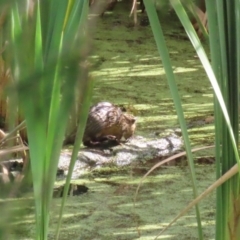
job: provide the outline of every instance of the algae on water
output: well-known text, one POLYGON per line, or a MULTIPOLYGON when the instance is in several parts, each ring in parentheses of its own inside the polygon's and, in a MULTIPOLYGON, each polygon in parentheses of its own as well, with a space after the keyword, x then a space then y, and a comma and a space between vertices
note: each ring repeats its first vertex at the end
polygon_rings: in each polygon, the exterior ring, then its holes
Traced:
MULTIPOLYGON (((155 172, 148 177, 140 189, 135 208, 133 206, 133 198, 140 178, 150 169, 140 165, 138 169, 125 168, 121 169, 114 168, 109 171, 95 171, 76 182, 86 185, 89 189, 88 193, 75 197, 69 197, 64 212, 62 228, 60 239, 65 240, 73 239, 80 240, 132 240, 136 239, 143 240, 154 239, 161 229, 168 224, 193 197, 188 166, 165 166, 155 172)), ((152 34, 150 26, 140 26, 134 27, 126 6, 128 1, 121 1, 111 14, 105 14, 103 18, 99 18, 96 35, 94 36, 93 63, 92 76, 95 80, 93 103, 100 101, 107 101, 128 106, 132 106, 138 118, 137 135, 151 136, 160 134, 164 131, 179 127, 176 114, 161 62, 152 34)), ((174 70, 177 76, 177 82, 193 146, 205 146, 213 143, 213 124, 205 121, 207 117, 212 116, 213 112, 213 101, 212 90, 201 64, 174 13, 170 12, 164 15, 161 19, 174 70)), ((176 240, 198 239, 195 213, 194 208, 173 225, 160 239, 176 240)), ((203 230, 205 239, 214 239, 215 209, 215 194, 213 193, 199 204, 203 220, 203 230)), ((16 234, 17 239, 33 239, 35 229, 34 224, 33 208, 23 217, 12 223, 18 226, 16 234)), ((196 167, 197 178, 200 192, 209 186, 215 179, 215 164, 201 164, 196 167)), ((61 199, 54 199, 51 215, 49 239, 54 239, 59 207, 61 199)), ((139 21, 146 16, 139 14, 139 21)), ((206 156, 206 151, 200 154, 206 156)))

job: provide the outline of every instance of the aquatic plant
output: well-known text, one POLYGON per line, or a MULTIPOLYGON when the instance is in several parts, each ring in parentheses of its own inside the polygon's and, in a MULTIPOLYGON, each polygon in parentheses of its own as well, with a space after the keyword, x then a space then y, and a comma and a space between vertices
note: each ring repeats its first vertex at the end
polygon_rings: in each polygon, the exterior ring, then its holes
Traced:
MULTIPOLYGON (((88 64, 87 60, 90 50, 89 41, 85 41, 89 36, 87 17, 88 13, 88 1, 62 0, 14 1, 1 1, 1 13, 5 18, 2 34, 2 39, 6 46, 3 53, 6 63, 10 70, 10 79, 7 94, 15 107, 22 115, 26 121, 26 128, 27 134, 34 195, 36 230, 35 239, 47 239, 48 235, 49 215, 53 193, 53 187, 56 176, 58 161, 66 129, 74 102, 78 103, 80 126, 77 131, 77 136, 68 175, 66 182, 69 183, 74 163, 81 141, 89 107, 92 86, 92 82, 88 77, 88 64)), ((67 183, 64 193, 56 236, 58 238, 63 207, 68 189, 67 183)), ((1 239, 10 239, 7 232, 3 221, 0 227, 1 239)))
MULTIPOLYGON (((239 89, 238 91, 240 58, 239 49, 239 18, 240 8, 237 1, 230 3, 224 0, 218 1, 206 1, 207 12, 211 55, 211 64, 197 35, 189 19, 183 6, 179 0, 169 0, 179 18, 191 41, 205 70, 213 88, 215 99, 215 143, 216 175, 217 181, 202 194, 171 222, 169 226, 180 217, 191 207, 196 206, 196 213, 198 225, 199 239, 203 239, 200 214, 197 203, 210 192, 217 188, 216 217, 216 240, 236 239, 240 239, 239 230, 239 176, 238 171, 240 164, 238 149, 238 104, 239 89)), ((195 199, 198 194, 197 191, 193 159, 191 152, 191 145, 189 141, 181 104, 170 59, 159 20, 156 11, 153 1, 144 0, 146 8, 159 53, 162 60, 178 116, 182 131, 185 144, 188 161, 191 172, 193 187, 193 195, 195 199)), ((161 233, 166 230, 165 228, 161 233)))

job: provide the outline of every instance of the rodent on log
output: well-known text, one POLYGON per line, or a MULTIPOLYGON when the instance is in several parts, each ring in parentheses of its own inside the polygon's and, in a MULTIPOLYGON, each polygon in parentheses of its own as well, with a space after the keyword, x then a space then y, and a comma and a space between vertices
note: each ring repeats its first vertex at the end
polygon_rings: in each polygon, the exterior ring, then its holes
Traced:
POLYGON ((86 146, 94 146, 98 145, 107 140, 113 140, 119 143, 123 136, 126 140, 133 136, 134 132, 136 128, 136 118, 129 114, 123 113, 119 107, 111 103, 107 102, 100 102, 95 105, 91 107, 89 113, 87 122, 83 138, 83 144, 86 146))

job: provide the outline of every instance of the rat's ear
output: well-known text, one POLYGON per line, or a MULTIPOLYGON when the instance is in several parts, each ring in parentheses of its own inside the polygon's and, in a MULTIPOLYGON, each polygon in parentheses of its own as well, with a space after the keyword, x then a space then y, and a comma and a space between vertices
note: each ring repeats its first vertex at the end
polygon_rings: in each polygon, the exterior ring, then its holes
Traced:
POLYGON ((136 122, 137 118, 132 115, 128 114, 123 114, 128 123, 133 124, 136 122))

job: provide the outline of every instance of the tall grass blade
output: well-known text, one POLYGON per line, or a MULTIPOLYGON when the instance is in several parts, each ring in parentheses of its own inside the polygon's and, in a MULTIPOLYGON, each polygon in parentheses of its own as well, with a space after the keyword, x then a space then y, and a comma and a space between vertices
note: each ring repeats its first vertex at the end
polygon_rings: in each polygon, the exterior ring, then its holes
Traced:
POLYGON ((179 0, 171 0, 171 3, 187 33, 193 45, 204 68, 206 72, 214 90, 216 96, 218 100, 224 115, 225 120, 228 127, 228 129, 231 139, 232 144, 234 147, 234 151, 236 159, 238 159, 238 163, 240 166, 240 161, 238 155, 238 151, 236 147, 236 143, 233 130, 232 129, 230 120, 225 102, 216 78, 203 47, 202 46, 200 41, 184 9, 179 0))
MULTIPOLYGON (((84 91, 86 87, 87 75, 83 74, 84 70, 83 62, 86 61, 87 53, 83 56, 82 44, 85 38, 83 29, 87 14, 86 7, 89 1, 75 1, 65 0, 61 1, 55 0, 51 1, 43 0, 37 0, 33 6, 29 3, 33 1, 15 1, 11 8, 10 30, 11 36, 11 44, 7 54, 12 71, 13 78, 15 83, 10 93, 17 95, 19 100, 19 106, 25 117, 28 136, 29 148, 34 191, 36 218, 36 239, 43 240, 47 239, 49 219, 49 213, 53 191, 53 187, 56 175, 58 162, 68 120, 73 103, 75 99, 75 88, 78 87, 84 91)), ((80 126, 84 129, 84 124, 80 126)))
MULTIPOLYGON (((65 31, 68 32, 67 37, 65 40, 67 44, 71 38, 73 38, 77 31, 78 31, 79 36, 82 41, 82 46, 81 53, 82 51, 81 68, 81 74, 80 76, 82 83, 80 91, 80 100, 81 106, 79 112, 79 120, 77 132, 73 150, 68 171, 68 173, 63 193, 62 201, 59 216, 58 225, 56 231, 56 239, 59 239, 60 229, 63 212, 63 208, 66 201, 67 195, 72 174, 75 163, 81 143, 86 123, 92 94, 93 86, 93 81, 88 80, 88 68, 86 65, 87 55, 84 54, 89 53, 85 50, 91 48, 87 43, 86 39, 87 35, 79 34, 84 32, 83 29, 87 27, 86 22, 88 10, 88 1, 82 2, 75 1, 75 4, 74 4, 68 8, 68 18, 69 20, 65 26, 65 31), (79 18, 80 15, 81 17, 78 25, 75 24, 74 18, 79 18)), ((69 51, 68 47, 66 43, 66 50, 69 51)), ((73 54, 75 50, 73 47, 73 54)))
MULTIPOLYGON (((233 130, 236 143, 238 143, 238 105, 239 91, 238 85, 239 73, 238 68, 239 60, 239 56, 238 52, 239 46, 237 35, 239 31, 239 22, 236 21, 239 17, 239 4, 236 0, 230 4, 226 1, 215 1, 211 4, 207 3, 207 11, 210 11, 210 7, 215 3, 217 9, 218 31, 220 36, 219 40, 220 44, 221 64, 220 70, 221 74, 219 81, 222 87, 233 130)), ((235 232, 235 226, 239 225, 239 222, 234 215, 238 215, 239 211, 234 206, 236 201, 239 197, 239 174, 238 174, 219 189, 217 195, 217 211, 218 211, 216 219, 216 236, 220 239, 230 239, 234 236, 237 240, 240 236, 240 235, 235 232), (218 233, 220 229, 221 234, 218 233)), ((220 126, 216 126, 216 131, 221 132, 222 130, 222 147, 218 147, 222 154, 216 160, 218 165, 220 165, 220 174, 223 174, 234 165, 237 160, 238 163, 239 159, 234 154, 234 150, 229 141, 229 135, 225 128, 227 128, 224 123, 220 126)), ((213 57, 213 62, 219 63, 219 59, 213 57)), ((212 38, 216 40, 216 36, 212 33, 212 38)), ((217 73, 220 69, 213 69, 217 73)), ((213 21, 211 16, 209 20, 213 21)), ((220 112, 220 109, 216 110, 220 112)))
MULTIPOLYGON (((214 73, 198 38, 185 13, 183 8, 178 0, 170 0, 189 37, 200 59, 212 85, 217 99, 219 103, 215 105, 216 131, 216 135, 218 138, 216 141, 216 146, 217 176, 220 176, 226 172, 237 162, 240 167, 239 153, 237 148, 238 138, 238 115, 236 111, 238 104, 238 84, 235 80, 237 77, 236 65, 237 59, 235 54, 237 50, 236 45, 236 37, 235 30, 236 18, 235 5, 226 1, 207 1, 207 10, 209 21, 209 26, 211 50, 213 67, 219 81, 216 80, 214 73), (217 18, 213 8, 217 9, 217 18), (222 111, 225 122, 222 118, 222 115, 220 111, 222 111)), ((233 235, 236 218, 232 214, 240 214, 233 209, 234 201, 234 197, 239 190, 239 178, 238 175, 223 184, 217 192, 217 230, 216 228, 217 239, 229 239, 233 235)))
MULTIPOLYGON (((188 135, 182 107, 181 102, 177 88, 171 62, 164 38, 162 30, 156 11, 153 1, 144 0, 144 2, 151 26, 157 46, 159 53, 161 57, 168 81, 169 86, 175 106, 177 113, 183 136, 189 164, 191 174, 191 178, 193 189, 193 194, 195 198, 198 195, 197 192, 195 172, 193 159, 191 151, 191 147, 188 135)), ((199 239, 203 239, 200 214, 199 208, 200 207, 196 206, 196 214, 197 218, 198 228, 199 239)))
MULTIPOLYGON (((206 5, 208 16, 208 25, 211 32, 209 37, 210 43, 211 63, 217 79, 221 79, 222 72, 218 70, 221 66, 221 56, 219 51, 220 47, 219 41, 216 41, 216 38, 219 39, 218 22, 217 17, 217 13, 215 9, 215 1, 206 1, 206 5)), ((216 219, 220 219, 216 223, 216 229, 218 229, 216 232, 216 239, 220 239, 223 234, 222 222, 223 218, 221 208, 222 210, 222 201, 221 197, 222 193, 222 189, 217 187, 216 194, 217 195, 216 202, 216 219)), ((215 124, 215 129, 220 129, 223 121, 224 121, 222 112, 219 103, 214 95, 214 102, 215 124)), ((215 130, 215 143, 217 148, 215 151, 215 158, 219 160, 222 154, 221 152, 222 132, 215 130)), ((221 174, 221 162, 216 160, 216 179, 220 178, 221 174)), ((220 84, 222 83, 218 81, 221 88, 224 88, 220 84)))

